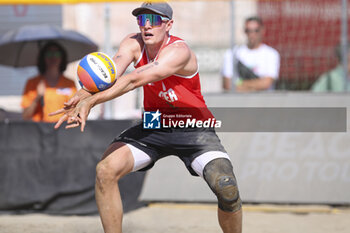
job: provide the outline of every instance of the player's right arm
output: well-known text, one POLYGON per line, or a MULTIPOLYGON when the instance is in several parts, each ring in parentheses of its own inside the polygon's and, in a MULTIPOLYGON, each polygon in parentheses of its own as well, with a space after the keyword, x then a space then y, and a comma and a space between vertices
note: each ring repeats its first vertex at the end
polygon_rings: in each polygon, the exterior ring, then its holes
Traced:
MULTIPOLYGON (((113 58, 114 63, 116 67, 117 73, 117 77, 115 78, 118 78, 123 75, 127 68, 131 63, 131 62, 135 60, 135 54, 137 53, 137 49, 139 49, 138 44, 139 44, 137 34, 133 33, 134 34, 130 34, 123 39, 120 45, 120 47, 118 51, 113 58)), ((91 96, 93 93, 91 93, 82 88, 65 104, 64 103, 65 109, 71 109, 71 108, 76 106, 79 102, 80 101, 86 98, 91 96)))
POLYGON ((124 38, 120 44, 118 51, 113 58, 113 60, 115 64, 117 72, 117 78, 121 77, 123 75, 130 64, 138 59, 137 55, 141 54, 140 53, 140 43, 142 43, 140 38, 138 34, 134 33, 130 34, 124 38))
MULTIPOLYGON (((123 75, 128 67, 133 61, 135 62, 140 52, 140 46, 141 40, 138 34, 134 33, 128 35, 123 39, 121 43, 118 51, 113 58, 112 58, 116 67, 117 73, 117 79, 123 75)), ((64 113, 64 114, 56 124, 54 128, 58 128, 64 121, 71 123, 68 119, 69 113, 82 101, 93 95, 93 93, 91 93, 82 88, 66 103, 65 103, 63 108, 49 114, 50 115, 55 115, 59 114, 64 113)))

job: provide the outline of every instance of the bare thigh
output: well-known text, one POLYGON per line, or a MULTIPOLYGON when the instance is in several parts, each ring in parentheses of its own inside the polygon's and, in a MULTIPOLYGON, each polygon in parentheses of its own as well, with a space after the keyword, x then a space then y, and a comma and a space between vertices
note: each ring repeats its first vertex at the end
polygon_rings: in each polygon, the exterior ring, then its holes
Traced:
POLYGON ((134 159, 131 151, 127 145, 121 142, 113 142, 107 149, 104 153, 100 162, 98 166, 102 166, 107 168, 113 173, 120 178, 129 173, 133 170, 134 163, 134 159))

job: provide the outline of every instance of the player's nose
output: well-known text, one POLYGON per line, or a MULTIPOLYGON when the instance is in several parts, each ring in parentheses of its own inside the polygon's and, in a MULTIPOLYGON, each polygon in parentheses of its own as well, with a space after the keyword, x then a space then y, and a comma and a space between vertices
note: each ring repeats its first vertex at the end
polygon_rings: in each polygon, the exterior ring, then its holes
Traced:
POLYGON ((151 28, 152 27, 150 21, 148 19, 145 24, 145 28, 151 28))

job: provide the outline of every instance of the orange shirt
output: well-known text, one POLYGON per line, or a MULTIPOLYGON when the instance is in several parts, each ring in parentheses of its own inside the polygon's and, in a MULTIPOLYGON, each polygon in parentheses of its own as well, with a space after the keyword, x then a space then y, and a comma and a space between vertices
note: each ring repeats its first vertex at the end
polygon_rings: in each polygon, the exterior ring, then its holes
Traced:
MULTIPOLYGON (((74 81, 67 78, 62 75, 59 79, 58 84, 54 87, 50 87, 45 80, 46 87, 44 97, 44 106, 38 105, 33 116, 32 115, 32 120, 37 122, 41 121, 46 122, 57 122, 61 115, 52 116, 48 116, 48 114, 57 110, 63 107, 64 102, 68 101, 74 94, 77 90, 74 81)), ((37 96, 37 86, 41 79, 41 75, 35 77, 28 80, 26 84, 22 98, 22 102, 21 105, 23 109, 29 107, 37 96)))

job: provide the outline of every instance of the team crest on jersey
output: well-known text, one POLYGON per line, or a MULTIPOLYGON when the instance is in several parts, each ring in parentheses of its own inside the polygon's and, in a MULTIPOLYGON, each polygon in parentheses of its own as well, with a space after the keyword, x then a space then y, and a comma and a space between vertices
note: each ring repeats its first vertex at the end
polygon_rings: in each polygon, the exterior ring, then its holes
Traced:
POLYGON ((172 88, 168 89, 166 89, 166 87, 162 81, 162 83, 163 91, 160 91, 158 95, 161 98, 171 103, 177 101, 178 99, 178 98, 175 92, 172 88))

